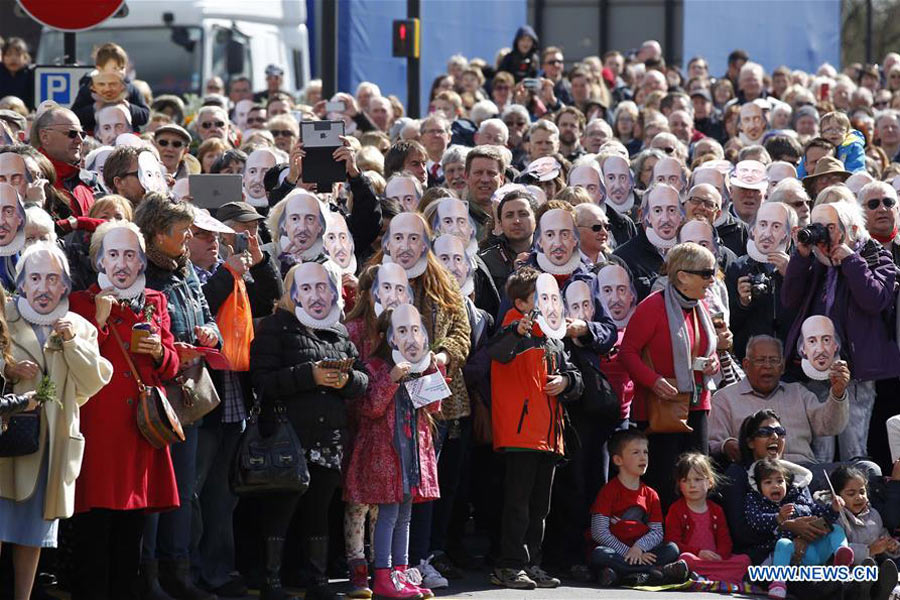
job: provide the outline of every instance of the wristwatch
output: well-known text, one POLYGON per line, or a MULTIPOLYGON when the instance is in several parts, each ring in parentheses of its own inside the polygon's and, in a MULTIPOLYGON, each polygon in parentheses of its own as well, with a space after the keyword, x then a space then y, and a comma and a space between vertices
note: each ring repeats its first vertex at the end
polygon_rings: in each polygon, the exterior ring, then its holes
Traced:
POLYGON ((68 223, 71 230, 73 231, 77 230, 78 226, 78 222, 77 217, 73 216, 70 216, 67 220, 68 223))

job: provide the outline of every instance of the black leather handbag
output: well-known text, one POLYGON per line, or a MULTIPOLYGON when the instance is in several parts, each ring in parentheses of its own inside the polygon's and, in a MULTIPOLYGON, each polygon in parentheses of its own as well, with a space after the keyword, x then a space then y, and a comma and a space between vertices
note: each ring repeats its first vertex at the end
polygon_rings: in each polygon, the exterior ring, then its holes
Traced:
POLYGON ((27 455, 37 452, 39 448, 40 424, 40 407, 34 411, 2 419, 2 427, 0 427, 0 457, 15 457, 27 455))
POLYGON ((230 485, 234 494, 240 496, 249 496, 278 493, 302 494, 307 490, 310 480, 310 475, 301 443, 285 414, 285 408, 282 404, 275 407, 276 423, 271 435, 263 436, 259 428, 258 417, 261 408, 257 402, 251 409, 247 427, 240 440, 230 474, 230 485))

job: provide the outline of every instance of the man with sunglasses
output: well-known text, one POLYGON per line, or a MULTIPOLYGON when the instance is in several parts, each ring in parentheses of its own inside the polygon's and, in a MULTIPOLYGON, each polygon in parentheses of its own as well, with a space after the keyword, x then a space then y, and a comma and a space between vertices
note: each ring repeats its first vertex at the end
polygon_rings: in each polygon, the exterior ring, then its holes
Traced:
POLYGON ((33 123, 30 144, 44 154, 54 166, 57 178, 54 187, 61 192, 68 202, 68 207, 58 206, 55 217, 60 218, 86 216, 94 202, 95 194, 102 192, 97 175, 80 168, 82 145, 85 135, 78 117, 69 109, 59 106, 54 106, 40 113, 33 123))
POLYGON ((230 122, 227 113, 224 108, 217 106, 204 106, 199 110, 195 120, 196 126, 196 130, 202 142, 212 138, 217 138, 221 139, 227 143, 231 144, 230 131, 230 122))
POLYGON ((542 51, 542 61, 541 65, 543 77, 553 82, 554 86, 553 90, 556 97, 562 104, 567 105, 573 104, 570 84, 568 80, 564 75, 564 71, 565 67, 563 54, 560 48, 553 46, 549 46, 542 51))
POLYGON ((173 123, 160 126, 154 133, 153 142, 159 153, 161 162, 165 166, 167 173, 171 174, 176 180, 189 175, 189 170, 183 159, 191 141, 191 136, 183 127, 173 123))
POLYGON ((858 199, 866 219, 866 225, 870 235, 877 241, 890 253, 895 264, 900 266, 900 239, 897 235, 900 222, 900 211, 897 192, 890 184, 880 181, 874 181, 864 186, 858 193, 858 199))

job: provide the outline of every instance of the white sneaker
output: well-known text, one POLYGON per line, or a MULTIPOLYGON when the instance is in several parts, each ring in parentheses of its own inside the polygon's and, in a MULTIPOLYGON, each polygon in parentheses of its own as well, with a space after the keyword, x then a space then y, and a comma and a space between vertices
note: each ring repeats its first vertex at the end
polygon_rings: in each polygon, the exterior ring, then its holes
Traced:
POLYGON ((449 587, 449 581, 439 573, 430 563, 432 556, 425 560, 422 560, 416 568, 421 574, 422 578, 422 586, 431 589, 437 589, 449 587))

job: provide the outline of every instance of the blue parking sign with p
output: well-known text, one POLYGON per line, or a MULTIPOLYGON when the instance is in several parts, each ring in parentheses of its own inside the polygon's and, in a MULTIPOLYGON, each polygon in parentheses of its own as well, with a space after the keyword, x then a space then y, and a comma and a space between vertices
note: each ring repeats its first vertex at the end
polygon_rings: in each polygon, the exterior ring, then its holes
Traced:
POLYGON ((89 67, 67 66, 37 66, 35 70, 35 103, 39 104, 44 101, 50 100, 60 105, 68 107, 74 102, 78 92, 80 79, 93 69, 89 67))

